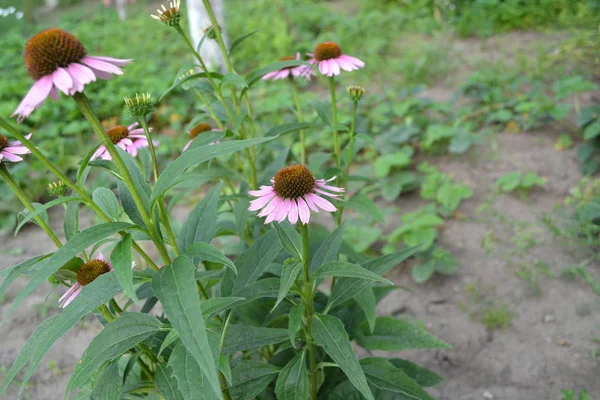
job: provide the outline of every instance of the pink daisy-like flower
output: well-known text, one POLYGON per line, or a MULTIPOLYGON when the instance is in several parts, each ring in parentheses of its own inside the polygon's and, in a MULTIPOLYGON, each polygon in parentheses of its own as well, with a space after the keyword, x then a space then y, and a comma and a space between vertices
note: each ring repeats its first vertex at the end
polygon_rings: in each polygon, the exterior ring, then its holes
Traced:
MULTIPOLYGON (((19 141, 9 142, 7 138, 0 134, 0 162, 6 160, 12 162, 16 162, 23 161, 23 158, 18 155, 30 154, 30 151, 19 141)), ((31 133, 25 137, 28 139, 31 137, 31 133)))
POLYGON ((83 287, 89 284, 100 276, 113 270, 112 266, 109 262, 105 261, 104 257, 101 253, 97 259, 91 260, 80 266, 76 274, 76 281, 59 300, 59 306, 63 308, 67 307, 77 296, 81 291, 83 287))
MULTIPOLYGON (((295 67, 286 67, 276 71, 271 72, 267 74, 262 77, 263 80, 275 80, 288 78, 292 79, 301 76, 305 77, 310 82, 312 75, 315 75, 311 68, 305 65, 295 67)), ((290 56, 284 57, 278 61, 300 60, 301 56, 298 51, 295 58, 290 56)))
POLYGON ((41 106, 49 95, 55 102, 58 98, 58 90, 69 96, 83 91, 84 86, 94 81, 98 78, 108 80, 114 75, 120 75, 124 73, 119 67, 129 63, 133 60, 96 56, 88 56, 83 44, 73 35, 60 29, 50 28, 39 33, 31 38, 25 46, 24 59, 28 74, 36 81, 12 115, 16 115, 19 122, 30 115, 34 110, 41 106))
POLYGON ((341 48, 337 43, 331 42, 324 42, 316 46, 313 54, 308 54, 312 57, 308 62, 311 64, 318 66, 320 73, 329 77, 340 74, 341 70, 350 71, 357 70, 365 66, 364 62, 354 57, 343 54, 341 48))
MULTIPOLYGON (((122 126, 116 126, 107 131, 107 134, 110 138, 113 144, 119 147, 133 156, 136 157, 140 148, 147 147, 149 144, 143 129, 141 128, 135 128, 140 124, 134 123, 128 127, 122 126)), ((112 160, 112 157, 104 145, 101 145, 92 156, 91 160, 98 158, 106 160, 112 160)), ((154 147, 155 146, 159 145, 159 141, 153 140, 154 147)))
POLYGON ((274 186, 261 186, 259 190, 249 191, 249 194, 258 198, 250 202, 249 211, 263 210, 257 216, 266 217, 265 224, 275 221, 280 223, 287 218, 293 225, 299 220, 304 224, 308 224, 310 217, 310 209, 318 213, 320 209, 330 212, 336 211, 336 207, 327 200, 320 196, 327 196, 335 199, 341 195, 334 193, 343 193, 344 189, 328 185, 335 177, 328 180, 316 179, 308 168, 302 165, 292 165, 279 170, 271 181, 274 186))
MULTIPOLYGON (((216 128, 212 128, 209 124, 205 123, 203 123, 198 125, 193 128, 188 132, 190 139, 181 152, 185 152, 190 146, 196 137, 202 133, 207 132, 221 132, 221 129, 216 128)), ((213 144, 217 142, 214 142, 210 144, 213 144)))

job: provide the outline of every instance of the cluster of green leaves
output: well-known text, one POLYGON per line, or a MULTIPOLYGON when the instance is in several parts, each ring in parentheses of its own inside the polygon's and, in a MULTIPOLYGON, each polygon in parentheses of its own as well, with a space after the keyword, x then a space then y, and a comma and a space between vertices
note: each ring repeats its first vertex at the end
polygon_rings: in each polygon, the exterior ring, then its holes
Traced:
POLYGON ((535 187, 543 187, 547 183, 545 179, 539 176, 534 172, 529 172, 525 174, 519 171, 515 171, 507 174, 497 179, 495 185, 498 191, 505 192, 518 192, 522 197, 527 195, 528 192, 535 187))

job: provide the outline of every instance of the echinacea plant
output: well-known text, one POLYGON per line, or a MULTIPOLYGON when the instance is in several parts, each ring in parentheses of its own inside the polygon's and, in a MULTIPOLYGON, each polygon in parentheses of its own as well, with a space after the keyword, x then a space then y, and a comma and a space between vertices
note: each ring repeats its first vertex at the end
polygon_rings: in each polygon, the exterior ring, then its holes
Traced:
MULTIPOLYGON (((181 149, 169 149, 179 156, 163 165, 155 151, 157 131, 149 127, 156 104, 149 93, 125 97, 125 106, 134 120, 106 130, 94 112, 94 99, 86 96, 84 88, 98 78, 109 79, 130 61, 87 55, 82 43, 69 33, 54 28, 36 35, 25 45, 25 66, 36 82, 15 112, 18 122, 30 115, 49 96, 58 101, 58 90, 74 100, 98 141, 81 150, 81 162, 76 176, 68 176, 18 126, 0 117, 0 175, 24 205, 18 228, 30 221, 40 226, 58 249, 1 271, 0 298, 19 275, 27 275, 29 280, 0 320, 3 324, 45 280, 55 284, 59 293, 48 298, 59 303, 62 312, 43 321, 26 342, 10 369, 4 374, 3 395, 22 369, 20 396, 49 347, 85 317, 93 313, 103 327, 74 368, 64 397, 82 399, 280 399, 433 399, 425 388, 441 381, 441 377, 405 359, 369 356, 359 359, 354 349, 393 351, 450 347, 417 323, 376 315, 377 303, 395 288, 384 275, 420 250, 419 245, 374 258, 356 251, 345 239, 344 205, 354 148, 357 106, 366 91, 354 85, 347 89, 354 108, 348 130, 339 127, 334 76, 364 67, 364 62, 344 54, 335 42, 318 44, 308 63, 296 55, 244 74, 236 73, 209 1, 203 0, 212 24, 211 33, 223 52, 228 75, 212 73, 179 25, 182 11, 178 0, 160 8, 154 18, 175 30, 189 48, 200 69, 177 76, 174 87, 197 79, 206 82, 203 91, 194 90, 204 114, 190 118, 190 131, 178 133, 189 142, 181 149), (263 81, 285 78, 292 84, 298 120, 260 130, 260 114, 252 111, 251 88, 263 81), (36 158, 57 178, 47 189, 55 199, 45 204, 32 203, 9 173, 12 162, 23 162, 24 153, 36 158), (294 79, 316 77, 315 70, 328 77, 334 121, 305 123, 302 117, 301 91, 294 79), (312 153, 305 147, 304 133, 332 135, 331 158, 323 168, 310 170, 306 165, 312 153), (171 215, 180 198, 193 199, 200 193, 203 197, 181 222, 171 215), (53 231, 46 210, 61 205, 65 206, 63 234, 53 231), (112 187, 95 187, 88 173, 92 169, 113 179, 112 187), (79 213, 95 214, 96 225, 83 229, 79 226, 79 213), (301 151, 280 153, 280 142, 299 145, 301 151)), ((168 101, 172 88, 158 100, 168 101)))

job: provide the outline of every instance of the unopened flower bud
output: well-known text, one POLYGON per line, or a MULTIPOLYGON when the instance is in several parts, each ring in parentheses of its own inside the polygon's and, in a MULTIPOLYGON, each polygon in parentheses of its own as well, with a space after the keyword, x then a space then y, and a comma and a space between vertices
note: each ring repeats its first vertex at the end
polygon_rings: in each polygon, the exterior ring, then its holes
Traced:
POLYGON ((365 91, 363 87, 355 85, 347 86, 347 90, 351 99, 355 102, 357 102, 361 100, 364 95, 365 91))
POLYGON ((136 92, 135 97, 125 96, 124 99, 125 104, 127 107, 129 112, 131 116, 143 117, 155 110, 155 106, 151 98, 151 94, 149 93, 137 94, 136 92))
POLYGON ((48 192, 51 196, 60 197, 65 196, 67 192, 68 189, 64 182, 60 181, 56 181, 49 184, 48 184, 47 188, 48 192))

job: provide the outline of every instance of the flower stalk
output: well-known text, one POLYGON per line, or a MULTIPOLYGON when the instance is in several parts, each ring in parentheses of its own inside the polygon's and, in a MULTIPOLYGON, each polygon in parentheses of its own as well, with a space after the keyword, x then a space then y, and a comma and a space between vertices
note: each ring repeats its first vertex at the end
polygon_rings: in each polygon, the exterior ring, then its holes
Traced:
MULTIPOLYGON (((304 121, 298 90, 297 84, 293 78, 289 79, 293 92, 293 96, 296 108, 298 122, 303 123, 304 121)), ((304 130, 300 130, 299 133, 301 150, 300 148, 300 160, 302 165, 306 165, 306 158, 305 137, 304 130)))
MULTIPOLYGON (((30 212, 36 211, 34 207, 25 194, 14 180, 10 174, 4 163, 0 162, 0 175, 5 181, 26 209, 30 212)), ((47 223, 39 214, 33 218, 35 221, 59 249, 62 247, 62 243, 53 231, 51 227, 47 223)))
POLYGON ((308 348, 309 358, 309 373, 310 395, 311 400, 316 400, 318 388, 316 354, 316 350, 312 333, 312 326, 314 310, 313 305, 313 284, 310 279, 309 268, 309 250, 308 225, 301 223, 301 230, 303 246, 303 277, 304 283, 302 299, 305 307, 305 313, 306 327, 305 325, 306 344, 308 348))

